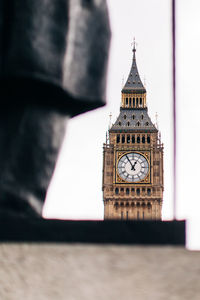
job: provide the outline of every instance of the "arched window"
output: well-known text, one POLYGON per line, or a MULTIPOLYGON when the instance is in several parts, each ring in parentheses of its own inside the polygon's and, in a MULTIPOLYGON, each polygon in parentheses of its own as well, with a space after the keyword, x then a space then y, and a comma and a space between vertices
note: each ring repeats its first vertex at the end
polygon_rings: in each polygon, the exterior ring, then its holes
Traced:
POLYGON ((150 136, 148 134, 147 139, 147 143, 150 143, 150 136))
POLYGON ((136 192, 138 196, 139 194, 140 196, 140 188, 137 188, 136 192))
POLYGON ((133 98, 133 107, 135 107, 135 98, 133 98))
POLYGON ((126 136, 122 135, 122 143, 125 143, 125 137, 126 136))
POLYGON ((128 126, 130 126, 130 122, 128 120, 127 125, 128 126))
POLYGON ((144 115, 142 113, 141 118, 142 119, 144 119, 144 115))
POLYGON ((132 143, 135 143, 135 135, 132 135, 132 143))
POLYGON ((140 143, 140 136, 137 136, 137 143, 140 143))
POLYGON ((150 196, 151 194, 151 189, 149 187, 147 190, 147 195, 150 196))
POLYGON ((126 188, 126 195, 129 195, 129 188, 126 188))
POLYGON ((134 193, 135 192, 135 188, 131 188, 131 192, 134 193))
POLYGON ((132 118, 135 119, 135 116, 133 114, 132 118))
POLYGON ((128 105, 128 98, 126 98, 126 105, 128 105))
POLYGON ((129 98, 129 107, 131 107, 131 102, 132 98, 129 98))
POLYGON ((137 125, 138 126, 140 126, 140 122, 138 120, 137 125))
POLYGON ((117 143, 120 143, 120 135, 118 133, 117 138, 117 143))
POLYGON ((140 105, 142 105, 142 98, 140 98, 140 105))
POLYGON ((145 136, 142 136, 142 143, 145 143, 145 136))
POLYGON ((130 135, 128 133, 127 138, 127 143, 130 143, 130 135))
POLYGON ((148 209, 151 209, 151 203, 149 201, 147 204, 148 209))
POLYGON ((138 106, 138 98, 136 98, 136 106, 138 106))
POLYGON ((115 194, 118 195, 119 193, 119 189, 117 188, 115 188, 115 194))
POLYGON ((119 120, 118 125, 121 126, 121 122, 119 120))

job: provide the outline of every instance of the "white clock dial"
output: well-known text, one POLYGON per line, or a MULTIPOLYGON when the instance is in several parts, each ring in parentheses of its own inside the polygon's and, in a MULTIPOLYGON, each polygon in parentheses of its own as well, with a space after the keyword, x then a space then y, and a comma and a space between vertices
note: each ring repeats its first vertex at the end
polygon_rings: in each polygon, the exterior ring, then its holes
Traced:
POLYGON ((138 182, 144 179, 147 175, 149 171, 149 164, 147 160, 144 156, 139 153, 133 152, 125 154, 121 157, 118 163, 117 168, 118 173, 121 178, 126 181, 131 182, 138 182))

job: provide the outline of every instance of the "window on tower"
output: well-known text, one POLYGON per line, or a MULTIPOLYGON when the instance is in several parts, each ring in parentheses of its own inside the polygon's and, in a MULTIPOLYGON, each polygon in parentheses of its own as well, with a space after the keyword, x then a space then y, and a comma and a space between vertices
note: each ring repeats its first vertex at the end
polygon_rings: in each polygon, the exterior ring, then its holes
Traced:
POLYGON ((138 196, 139 194, 140 196, 140 188, 137 188, 136 192, 138 196))
POLYGON ((129 195, 129 188, 126 188, 126 195, 129 195))
POLYGON ((129 107, 131 107, 131 100, 133 99, 129 98, 129 107))
POLYGON ((133 107, 135 107, 135 98, 133 98, 133 107))
POLYGON ((132 135, 132 143, 135 143, 135 135, 132 135))
POLYGON ((128 133, 127 138, 127 143, 130 143, 130 135, 128 133))
POLYGON ((122 135, 122 143, 125 143, 125 137, 126 136, 122 135))
POLYGON ((150 143, 150 136, 148 134, 147 139, 147 143, 150 143))
POLYGON ((118 195, 119 193, 119 189, 117 188, 115 188, 115 194, 118 195))
POLYGON ((140 105, 142 105, 142 98, 140 98, 140 105))
POLYGON ((136 106, 138 106, 138 98, 136 98, 136 106))
POLYGON ((136 116, 132 115, 132 118, 135 119, 135 117, 136 116))
POLYGON ((118 133, 117 138, 117 143, 120 143, 120 135, 118 133))
POLYGON ((126 98, 126 105, 128 105, 128 98, 126 98))
POLYGON ((137 143, 140 143, 140 136, 137 136, 137 143))
POLYGON ((126 119, 126 115, 124 115, 124 119, 126 119))
POLYGON ((148 210, 152 209, 151 208, 151 203, 149 202, 148 201, 147 206, 148 210))
POLYGON ((145 143, 145 136, 143 136, 142 139, 142 143, 145 143))
POLYGON ((147 192, 148 196, 152 195, 151 194, 151 189, 149 188, 148 187, 147 192))

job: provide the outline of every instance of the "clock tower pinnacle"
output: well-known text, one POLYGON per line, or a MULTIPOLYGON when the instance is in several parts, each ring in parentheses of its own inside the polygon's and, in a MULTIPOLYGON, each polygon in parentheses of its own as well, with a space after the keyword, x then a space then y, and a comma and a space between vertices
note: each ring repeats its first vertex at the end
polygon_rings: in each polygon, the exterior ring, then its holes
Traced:
POLYGON ((103 147, 103 183, 104 219, 136 220, 161 219, 161 213, 164 187, 163 182, 163 145, 160 140, 158 130, 149 117, 146 101, 146 90, 140 78, 136 62, 136 50, 134 41, 133 52, 133 60, 128 78, 121 92, 121 101, 120 112, 115 122, 109 129, 109 137, 108 142, 103 147))

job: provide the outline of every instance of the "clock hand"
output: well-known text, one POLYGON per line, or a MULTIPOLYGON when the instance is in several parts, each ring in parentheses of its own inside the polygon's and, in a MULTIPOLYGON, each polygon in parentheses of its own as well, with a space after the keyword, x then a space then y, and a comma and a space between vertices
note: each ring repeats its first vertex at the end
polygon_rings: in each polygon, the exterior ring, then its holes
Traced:
POLYGON ((134 165, 133 164, 131 170, 134 170, 135 172, 135 165, 137 164, 137 160, 136 162, 135 160, 134 165))
POLYGON ((131 165, 131 171, 133 167, 133 166, 128 156, 126 154, 126 157, 131 165))

